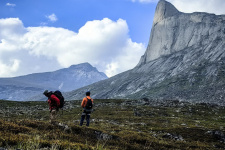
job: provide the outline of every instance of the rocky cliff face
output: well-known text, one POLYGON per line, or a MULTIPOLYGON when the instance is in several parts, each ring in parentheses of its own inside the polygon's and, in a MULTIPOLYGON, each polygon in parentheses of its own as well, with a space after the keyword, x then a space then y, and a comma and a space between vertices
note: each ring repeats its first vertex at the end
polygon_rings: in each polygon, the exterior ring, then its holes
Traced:
MULTIPOLYGON (((145 54, 141 59, 140 64, 147 63, 160 57, 178 52, 183 50, 189 48, 190 50, 194 48, 197 49, 202 49, 208 53, 213 50, 214 51, 218 51, 223 52, 221 46, 224 45, 224 40, 225 30, 224 26, 225 20, 225 15, 217 16, 213 14, 201 13, 196 13, 188 14, 182 13, 177 10, 169 3, 163 0, 160 0, 157 6, 150 38, 149 44, 145 54)), ((206 54, 206 59, 210 58, 206 54)))
POLYGON ((94 98, 132 98, 139 99, 143 97, 157 99, 174 99, 190 101, 205 102, 224 104, 225 92, 224 93, 225 81, 225 15, 217 15, 205 13, 194 13, 188 14, 180 12, 171 4, 164 0, 160 0, 157 6, 150 37, 149 44, 145 53, 142 57, 138 65, 134 69, 120 74, 111 78, 66 94, 69 99, 81 99, 86 90, 91 90, 94 98))
POLYGON ((107 76, 103 73, 99 72, 98 70, 87 63, 82 63, 84 64, 74 65, 68 68, 58 70, 53 72, 39 73, 22 76, 18 77, 10 78, 0 78, 0 99, 13 100, 32 100, 38 100, 43 98, 43 91, 47 89, 50 90, 60 90, 63 92, 70 91, 93 83, 104 79, 107 79, 107 76), (40 94, 39 96, 35 97, 35 99, 32 97, 38 94, 40 94))

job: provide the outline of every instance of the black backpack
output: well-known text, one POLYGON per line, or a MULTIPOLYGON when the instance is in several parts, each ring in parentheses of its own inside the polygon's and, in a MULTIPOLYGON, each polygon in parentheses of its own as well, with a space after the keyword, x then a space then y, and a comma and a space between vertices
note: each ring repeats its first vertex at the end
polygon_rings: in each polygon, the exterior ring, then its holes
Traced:
POLYGON ((92 100, 87 98, 86 96, 87 100, 87 103, 85 107, 87 109, 92 109, 93 103, 92 105, 92 100))
POLYGON ((59 108, 62 108, 63 107, 65 103, 64 98, 62 94, 59 90, 56 90, 56 91, 52 93, 60 100, 60 104, 59 108))

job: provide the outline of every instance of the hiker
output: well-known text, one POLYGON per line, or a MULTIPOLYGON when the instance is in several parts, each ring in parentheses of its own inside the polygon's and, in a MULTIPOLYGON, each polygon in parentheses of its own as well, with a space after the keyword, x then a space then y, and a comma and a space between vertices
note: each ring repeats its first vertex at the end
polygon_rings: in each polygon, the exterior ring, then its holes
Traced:
POLYGON ((87 91, 86 93, 86 97, 84 97, 82 102, 81 105, 82 109, 83 107, 83 111, 80 122, 80 126, 82 126, 85 118, 86 116, 86 126, 89 126, 90 120, 90 116, 92 111, 93 101, 93 100, 90 96, 90 91, 87 91))
POLYGON ((60 104, 60 100, 50 91, 50 92, 47 90, 45 90, 43 94, 47 97, 48 97, 48 100, 47 101, 49 105, 50 115, 50 123, 55 123, 56 117, 57 119, 57 115, 59 108, 60 104))
POLYGON ((60 103, 59 107, 62 111, 62 115, 63 113, 63 108, 65 104, 64 98, 62 94, 59 90, 57 90, 54 92, 53 93, 60 101, 60 103))

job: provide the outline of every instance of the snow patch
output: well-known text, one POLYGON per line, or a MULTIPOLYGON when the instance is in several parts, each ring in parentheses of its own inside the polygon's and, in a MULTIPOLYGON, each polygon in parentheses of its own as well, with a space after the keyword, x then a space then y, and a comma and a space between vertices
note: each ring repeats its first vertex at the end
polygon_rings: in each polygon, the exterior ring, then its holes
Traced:
POLYGON ((60 91, 63 86, 64 82, 62 82, 59 86, 58 88, 60 91))

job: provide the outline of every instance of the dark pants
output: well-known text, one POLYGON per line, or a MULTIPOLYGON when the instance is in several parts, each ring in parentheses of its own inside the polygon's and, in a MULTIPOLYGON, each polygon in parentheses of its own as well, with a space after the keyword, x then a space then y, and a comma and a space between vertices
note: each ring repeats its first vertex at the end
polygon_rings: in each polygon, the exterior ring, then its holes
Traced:
POLYGON ((82 126, 85 118, 86 116, 86 126, 89 126, 90 118, 91 113, 89 111, 88 114, 85 110, 82 114, 80 122, 80 126, 82 126))

